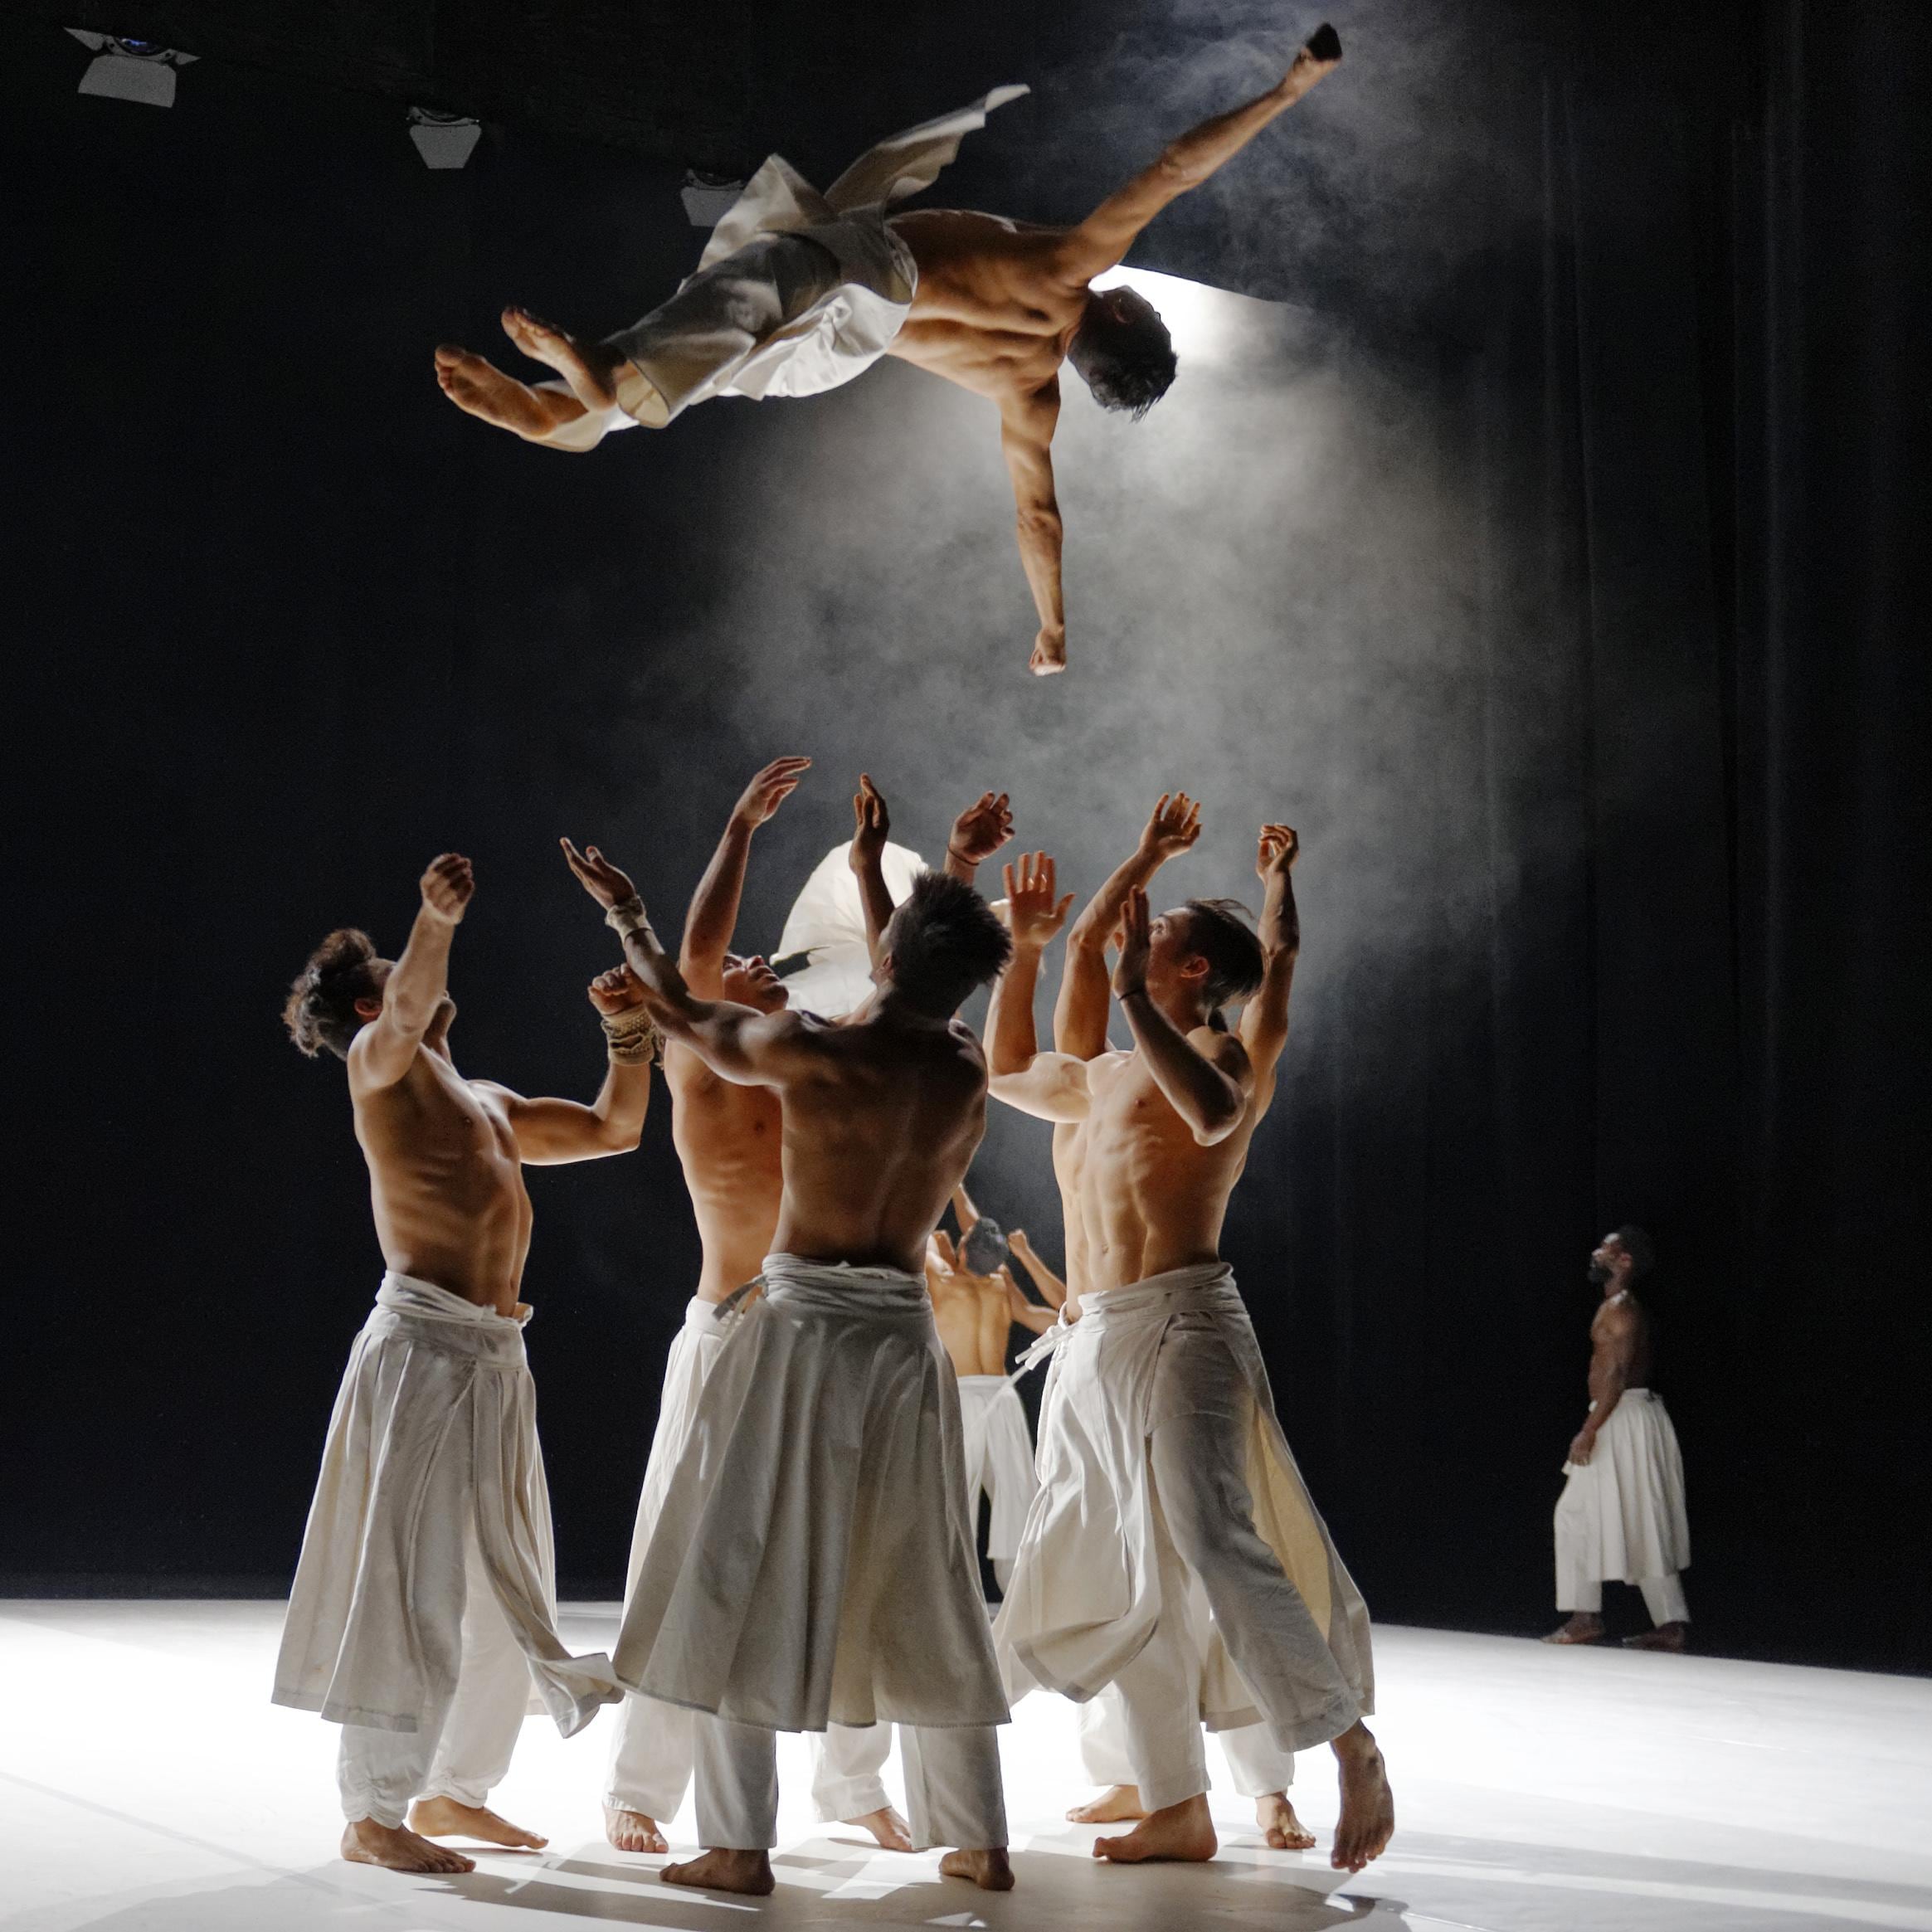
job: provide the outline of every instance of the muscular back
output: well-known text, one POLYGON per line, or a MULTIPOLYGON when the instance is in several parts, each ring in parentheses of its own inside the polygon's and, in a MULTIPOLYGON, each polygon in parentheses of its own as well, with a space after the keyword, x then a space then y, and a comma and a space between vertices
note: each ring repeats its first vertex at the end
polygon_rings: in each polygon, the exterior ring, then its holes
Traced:
POLYGON ((1001 1276, 989 1277, 929 1264, 926 1273, 937 1331, 959 1375, 1004 1375, 1007 1347, 1012 1326, 1009 1285, 1001 1276))
POLYGON ((532 1216, 516 1139, 507 1112, 490 1083, 465 1081, 443 1053, 420 1045, 402 1079, 363 1091, 352 1083, 356 1131, 370 1170, 373 1213, 386 1265, 505 1314, 513 1308, 529 1244, 532 1216))
POLYGON ((927 1238, 968 1167, 985 1129, 986 1072, 977 1042, 966 1026, 888 1012, 845 1024, 830 1024, 802 1015, 791 1067, 782 1084, 784 1193, 775 1248, 806 1258, 922 1273, 927 1238))
POLYGON ((778 1096, 770 1089, 734 1085, 711 1072, 689 1049, 673 1044, 666 1050, 664 1071, 673 1098, 673 1136, 691 1199, 703 1247, 703 1273, 697 1292, 704 1301, 719 1301, 757 1274, 771 1247, 782 1195, 782 1113, 778 1096))
MULTIPOLYGON (((1088 1076, 1093 1107, 1083 1130, 1080 1184, 1081 1231, 1087 1275, 1082 1292, 1127 1285, 1183 1266, 1215 1260, 1228 1200, 1243 1170, 1253 1131, 1273 1097, 1273 1079, 1258 1081, 1239 1127, 1213 1145, 1203 1146, 1161 1090, 1139 1053, 1109 1053, 1092 1063, 1088 1076)), ((1203 1053, 1228 1050, 1227 1038, 1204 1027, 1190 1035, 1190 1044, 1203 1053)))

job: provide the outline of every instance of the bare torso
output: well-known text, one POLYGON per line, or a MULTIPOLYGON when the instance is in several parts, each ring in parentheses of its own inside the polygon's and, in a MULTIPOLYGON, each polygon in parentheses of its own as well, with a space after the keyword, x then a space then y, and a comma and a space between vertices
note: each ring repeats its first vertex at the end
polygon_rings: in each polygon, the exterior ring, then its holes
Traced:
POLYGON ((1080 1298, 1088 1284, 1083 1196, 1087 1122, 1055 1123, 1053 1131, 1052 1156, 1054 1172, 1061 1198, 1068 1300, 1067 1319, 1078 1319, 1080 1298))
POLYGON ((977 1041, 962 1023, 923 1020, 889 1007, 839 1024, 805 1018, 810 1044, 810 1072, 787 1078, 783 1097, 784 1196, 773 1246, 802 1258, 891 1268, 922 1276, 927 1238, 965 1173, 984 1133, 987 1074, 977 1041))
POLYGON ((889 224, 910 248, 918 265, 918 283, 909 314, 888 353, 973 392, 1002 402, 1038 392, 1054 380, 1085 308, 1086 285, 1067 278, 1058 267, 1067 230, 1034 226, 971 211, 922 210, 895 216, 889 224))
POLYGON ((703 1245, 703 1271, 696 1294, 702 1299, 716 1302, 757 1275, 772 1245, 782 1195, 782 1109, 777 1095, 770 1089, 734 1085, 714 1074, 687 1048, 674 1044, 666 1048, 664 1073, 673 1100, 673 1139, 681 1163, 703 1245))
MULTIPOLYGON (((1161 1092, 1140 1054, 1109 1052, 1089 1064, 1090 1113, 1084 1125, 1079 1198, 1085 1278, 1078 1283, 1083 1294, 1126 1285, 1179 1268, 1216 1259, 1227 1202, 1243 1170, 1255 1127, 1272 1096, 1272 1082, 1258 1085, 1239 1127, 1213 1146, 1202 1146, 1161 1092)), ((1203 1027, 1189 1037, 1198 1050, 1211 1050, 1217 1037, 1203 1027)), ((1075 1236, 1068 1232, 1070 1268, 1075 1236)))
POLYGON ((928 1265, 927 1280, 940 1337, 958 1375, 1001 1375, 1005 1373, 1007 1349, 1013 1324, 1008 1283, 1003 1277, 982 1276, 939 1265, 928 1265))
POLYGON ((1649 1387, 1652 1371, 1652 1344, 1647 1317, 1641 1304, 1626 1290, 1605 1298, 1593 1318, 1590 1332, 1592 1355, 1589 1374, 1589 1394, 1593 1404, 1602 1404, 1613 1391, 1649 1387))
POLYGON ((374 1222, 387 1266, 508 1315, 515 1306, 530 1239, 533 1215, 515 1136, 497 1087, 463 1078, 444 1053, 423 1044, 401 1081, 353 1094, 356 1131, 370 1170, 374 1222))

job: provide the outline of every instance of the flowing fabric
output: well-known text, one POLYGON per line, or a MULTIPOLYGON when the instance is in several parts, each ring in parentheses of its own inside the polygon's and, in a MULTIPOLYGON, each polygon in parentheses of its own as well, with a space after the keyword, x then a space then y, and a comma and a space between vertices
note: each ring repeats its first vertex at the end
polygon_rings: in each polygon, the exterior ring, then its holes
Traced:
POLYGON ((1565 1463, 1566 1484, 1555 1513, 1560 1576, 1569 1559, 1569 1573, 1596 1579, 1638 1583, 1674 1574, 1690 1567, 1691 1554, 1683 1466, 1676 1434, 1661 1397, 1647 1389, 1627 1389, 1599 1430, 1588 1464, 1565 1463))
POLYGON ((614 1658, 619 1681, 640 1694, 757 1726, 806 1730, 890 1721, 926 1726, 998 1724, 1008 1718, 966 1518, 959 1405, 953 1370, 938 1339, 922 1277, 774 1255, 765 1263, 764 1293, 734 1318, 709 1375, 632 1591, 614 1658))
MULTIPOLYGON (((803 953, 808 963, 785 977, 787 996, 794 1008, 828 1018, 840 1018, 855 1010, 872 994, 871 961, 859 886, 849 861, 849 842, 842 842, 829 850, 811 873, 787 914, 775 956, 781 960, 803 953)), ((915 880, 927 868, 923 859, 912 849, 888 842, 882 854, 881 872, 895 907, 908 896, 915 880)))
POLYGON ((571 1656, 556 1632, 552 1531, 521 1316, 506 1318, 436 1285, 390 1272, 354 1345, 335 1405, 283 1633, 272 1700, 341 1723, 410 1733, 454 1694, 460 1664, 467 1523, 503 1613, 528 1662, 542 1704, 567 1736, 621 1694, 605 1655, 571 1656))
POLYGON ((978 1497, 983 1491, 989 1501, 988 1558, 997 1562, 1016 1555, 1037 1482, 1034 1466, 1034 1447, 1019 1392, 1010 1377, 1001 1375, 958 1378, 962 1423, 966 1504, 969 1524, 976 1524, 978 1497))
POLYGON ((1185 1618, 1186 1605, 1164 1604, 1156 1496, 1149 1462, 1149 1436, 1167 1410, 1188 1403, 1187 1375, 1235 1375, 1246 1394, 1246 1479, 1255 1530, 1292 1586, 1282 1605, 1281 1647, 1287 1653, 1312 1640, 1326 1651, 1310 1660, 1302 1708, 1261 1711, 1216 1632, 1209 1642, 1199 1702, 1209 1729, 1231 1729, 1266 1716, 1285 1750, 1327 1737, 1337 1708, 1374 1709, 1368 1612, 1306 1490, 1277 1418, 1264 1365, 1229 1268, 1216 1263, 1185 1268, 1083 1298, 1081 1317, 1041 1338, 1055 1359, 1042 1406, 1038 1491, 995 1632, 1004 1657, 1039 1684, 1083 1702, 1115 1678, 1146 1646, 1164 1614, 1185 1618))

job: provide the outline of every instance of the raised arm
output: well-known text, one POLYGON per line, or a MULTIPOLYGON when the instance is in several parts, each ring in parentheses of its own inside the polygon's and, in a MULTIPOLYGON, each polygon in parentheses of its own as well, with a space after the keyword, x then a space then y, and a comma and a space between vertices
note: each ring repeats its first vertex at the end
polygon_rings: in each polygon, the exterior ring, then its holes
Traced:
POLYGON ((1200 808, 1185 792, 1161 796, 1141 835, 1134 854, 1113 873, 1077 918, 1070 932, 1054 1019, 1054 1049, 1087 1060, 1107 1050, 1107 1029, 1111 1001, 1105 951, 1120 923, 1122 908, 1132 890, 1144 888, 1166 860, 1193 847, 1200 835, 1200 808))
POLYGON ((944 871, 968 885, 975 884, 979 866, 1012 838, 1012 818, 1008 794, 987 791, 958 815, 949 830, 944 871))
POLYGON ((883 935, 895 908, 883 874, 883 854, 889 837, 890 824, 888 805, 869 775, 861 774, 859 791, 854 797, 855 830, 848 859, 859 892, 869 959, 875 966, 879 961, 883 935))
POLYGON ((1066 1301, 1068 1291, 1065 1281, 1051 1269, 1032 1248, 1025 1230, 1015 1229, 1008 1235, 1009 1245, 1014 1255, 1050 1307, 1058 1310, 1066 1301))
POLYGON ((1274 87, 1241 106, 1204 122, 1171 142, 1152 165, 1116 192, 1068 235, 1061 251, 1061 272, 1082 286, 1123 258, 1141 231, 1160 212, 1180 195, 1202 184, 1277 117, 1303 96, 1340 62, 1342 48, 1333 27, 1324 23, 1298 52, 1287 73, 1274 87))
POLYGON ((752 836, 796 786, 811 760, 801 757, 785 757, 769 763, 752 778, 737 802, 688 910, 679 961, 679 970, 689 986, 703 998, 716 998, 722 993, 723 962, 734 934, 752 836))
POLYGON ((1246 1005, 1240 1022, 1240 1035, 1258 1082, 1270 1080, 1287 1040, 1290 991, 1299 947, 1298 915, 1292 882, 1292 870, 1299 854, 1298 834, 1285 824, 1263 825, 1258 842, 1257 871, 1265 887, 1260 932, 1265 961, 1263 984, 1246 1005))
POLYGON ((1032 1301, 1022 1290, 1006 1266, 1002 1265, 998 1273, 1005 1287, 1010 1318, 1013 1323, 1036 1334, 1043 1333, 1057 1326, 1059 1320, 1058 1306, 1044 1307, 1032 1301))
POLYGON ((1021 1073, 1039 1051, 1034 1010, 1039 968, 1044 950, 1064 923, 1073 896, 1056 897, 1057 874, 1054 859, 1044 852, 1024 854, 1003 869, 1008 924, 1014 942, 1009 964, 995 986, 986 1023, 990 1071, 995 1075, 1021 1073))
POLYGON ((384 984, 380 1015, 358 1031, 350 1047, 349 1068, 352 1089, 363 1093, 394 1084, 405 1076, 447 991, 448 964, 454 934, 474 892, 474 870, 468 858, 446 853, 432 862, 420 882, 421 903, 407 944, 384 984))
POLYGON ((593 845, 581 852, 566 838, 559 842, 572 870, 622 938, 626 960, 641 988, 650 1016, 666 1038, 688 1047, 720 1078, 743 1085, 781 1086, 805 1063, 804 1020, 787 1010, 768 1015, 733 1003, 695 997, 655 936, 632 882, 593 845))
POLYGON ((645 1008, 643 990, 627 965, 600 974, 586 990, 601 1020, 607 1043, 609 1068, 597 1098, 591 1105, 557 1097, 528 1098, 493 1083, 473 1082, 472 1085, 494 1093, 507 1114, 523 1163, 533 1165, 564 1164, 633 1151, 639 1145, 650 1097, 650 1071, 658 1040, 645 1008))
POLYGON ((1202 1146, 1216 1144, 1234 1131, 1244 1116, 1252 1077, 1244 1050, 1236 1039, 1218 1034, 1209 1053, 1201 1052, 1159 1009, 1147 994, 1146 981, 1151 942, 1151 917, 1146 890, 1137 888, 1129 897, 1122 917, 1123 943, 1113 985, 1136 1042, 1157 1086, 1202 1146))
POLYGON ((1010 397, 1001 403, 1001 444, 1015 500, 1017 545, 1040 624, 1029 666, 1036 675, 1049 675, 1065 669, 1066 635, 1062 576, 1063 528, 1056 494, 1051 450, 1060 408, 1060 391, 1057 377, 1039 388, 1010 397))

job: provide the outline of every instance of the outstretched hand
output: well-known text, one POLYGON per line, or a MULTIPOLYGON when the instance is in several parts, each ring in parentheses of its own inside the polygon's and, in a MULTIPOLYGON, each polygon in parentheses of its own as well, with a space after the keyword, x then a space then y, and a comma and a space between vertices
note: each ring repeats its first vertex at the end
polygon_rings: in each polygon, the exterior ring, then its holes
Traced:
POLYGON ((434 916, 452 924, 460 922, 475 888, 471 860, 455 854, 445 854, 433 861, 422 876, 420 884, 422 907, 434 916))
POLYGON ((607 910, 638 896, 630 877, 603 857, 598 847, 591 844, 581 854, 568 838, 558 840, 572 873, 593 899, 607 910))
POLYGON ((1074 895, 1071 893, 1057 898, 1055 860, 1046 853, 1022 854, 1016 866, 1010 862, 1003 869, 1007 907, 1007 922, 1016 945, 1043 947, 1056 936, 1063 924, 1074 895))
POLYGON ((607 1016, 633 1009, 645 1004, 645 987, 628 965, 620 965, 597 976, 586 990, 591 1004, 600 1015, 607 1016))
POLYGON ((749 829, 757 829, 772 817, 785 798, 794 791, 812 761, 807 757, 791 756, 778 758, 763 767, 750 781, 734 809, 733 821, 749 829))
POLYGON ((1009 794, 987 792, 956 817, 948 837, 948 852, 964 864, 976 867, 1010 839, 1012 835, 1012 815, 1009 807, 1009 794))
POLYGON ((1145 990, 1146 973, 1151 953, 1151 913, 1148 896, 1144 888, 1136 887, 1131 890, 1124 906, 1118 936, 1120 952, 1112 981, 1114 994, 1122 1000, 1145 990))
POLYGON ((1161 796, 1139 839, 1141 853, 1161 864, 1194 846, 1200 835, 1200 806, 1184 792, 1161 796))
POLYGON ((869 865, 880 865, 890 832, 889 812, 886 802, 868 773, 861 775, 859 791, 854 796, 855 831, 849 857, 852 869, 857 872, 869 865))
POLYGON ((1299 854, 1298 833, 1286 825, 1271 823, 1263 825, 1258 836, 1256 866, 1257 875, 1265 882, 1273 875, 1290 874, 1299 854))

